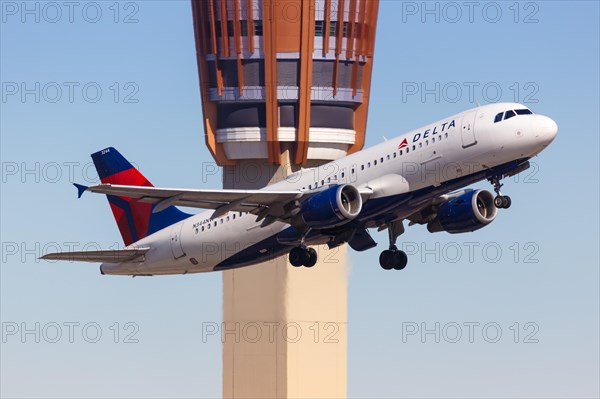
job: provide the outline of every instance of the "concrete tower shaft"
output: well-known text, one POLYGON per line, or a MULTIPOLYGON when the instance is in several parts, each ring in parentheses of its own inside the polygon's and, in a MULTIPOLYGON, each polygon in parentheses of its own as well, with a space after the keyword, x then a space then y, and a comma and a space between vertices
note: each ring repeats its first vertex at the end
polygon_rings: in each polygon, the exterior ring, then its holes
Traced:
POLYGON ((305 166, 335 159, 361 149, 364 143, 373 58, 378 0, 192 0, 206 142, 218 165, 233 165, 243 159, 259 159, 272 164, 281 164, 281 153, 289 149, 293 163, 305 166))

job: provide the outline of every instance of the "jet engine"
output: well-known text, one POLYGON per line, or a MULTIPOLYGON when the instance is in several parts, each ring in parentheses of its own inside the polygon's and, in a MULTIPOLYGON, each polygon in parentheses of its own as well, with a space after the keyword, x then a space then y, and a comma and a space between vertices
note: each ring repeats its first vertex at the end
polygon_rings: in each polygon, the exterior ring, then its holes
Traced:
POLYGON ((338 185, 329 188, 314 195, 307 199, 301 206, 300 212, 297 214, 293 224, 305 225, 314 228, 330 228, 342 225, 354 219, 361 212, 362 206, 362 199, 358 190, 353 185, 338 185))
POLYGON ((428 223, 427 227, 430 233, 444 231, 454 234, 458 233, 471 232, 479 229, 491 223, 495 218, 497 213, 497 209, 494 204, 494 195, 490 192, 486 190, 472 190, 442 203, 438 208, 437 215, 434 220, 428 223))

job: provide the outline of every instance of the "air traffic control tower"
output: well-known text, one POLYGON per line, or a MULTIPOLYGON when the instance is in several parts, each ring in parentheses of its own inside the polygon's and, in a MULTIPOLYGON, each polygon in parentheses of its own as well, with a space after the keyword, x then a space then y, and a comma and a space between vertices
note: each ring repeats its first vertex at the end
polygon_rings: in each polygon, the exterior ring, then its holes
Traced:
MULTIPOLYGON (((259 188, 282 179, 294 171, 334 160, 361 149, 365 138, 378 6, 378 0, 192 0, 192 4, 205 136, 207 145, 216 162, 223 167, 223 184, 225 188, 259 188)), ((228 398, 257 397, 346 397, 347 309, 347 271, 345 246, 330 251, 325 247, 318 247, 319 263, 313 268, 292 268, 284 256, 257 266, 223 272, 223 396, 228 398)))

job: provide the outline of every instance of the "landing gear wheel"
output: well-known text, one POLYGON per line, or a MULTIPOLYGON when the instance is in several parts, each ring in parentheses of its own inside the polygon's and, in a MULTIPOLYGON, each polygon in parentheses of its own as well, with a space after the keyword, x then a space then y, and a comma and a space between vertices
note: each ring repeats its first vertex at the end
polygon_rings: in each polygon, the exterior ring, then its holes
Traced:
POLYGON ((400 250, 399 250, 395 252, 395 260, 394 269, 397 270, 401 270, 405 268, 407 264, 408 260, 408 258, 405 252, 400 250))
POLYGON ((512 202, 510 196, 505 196, 499 195, 494 198, 494 204, 497 208, 504 209, 508 209, 511 205, 512 202))
POLYGON ((395 255, 395 251, 391 250, 385 250, 380 254, 379 261, 379 262, 381 266, 384 270, 390 270, 394 268, 394 266, 396 259, 395 255))
POLYGON ((317 262, 318 258, 316 250, 312 248, 300 247, 295 247, 290 251, 289 256, 289 260, 292 266, 297 267, 304 266, 309 268, 314 266, 317 262))
POLYGON ((307 252, 309 256, 307 262, 304 263, 304 266, 310 268, 314 266, 317 262, 318 258, 316 250, 313 248, 308 248, 307 252))
POLYGON ((295 247, 290 251, 289 256, 289 260, 292 266, 297 267, 304 265, 307 260, 309 260, 310 256, 307 251, 303 248, 299 247, 295 247))
POLYGON ((381 267, 386 270, 392 270, 390 269, 401 270, 406 267, 408 261, 408 257, 404 251, 398 250, 393 247, 392 249, 386 250, 381 253, 379 260, 381 267))
POLYGON ((496 207, 497 208, 503 208, 504 202, 505 202, 503 197, 499 195, 494 198, 494 204, 496 207))

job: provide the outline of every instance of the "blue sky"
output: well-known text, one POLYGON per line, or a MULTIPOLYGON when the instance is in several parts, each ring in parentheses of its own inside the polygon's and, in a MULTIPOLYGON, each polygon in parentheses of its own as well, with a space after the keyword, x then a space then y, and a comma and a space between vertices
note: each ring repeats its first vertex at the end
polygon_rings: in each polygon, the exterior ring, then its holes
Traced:
MULTIPOLYGON (((350 255, 349 306, 348 394, 352 397, 597 397, 599 393, 599 206, 599 2, 477 2, 471 18, 463 3, 426 3, 435 14, 425 13, 421 2, 381 1, 367 138, 368 146, 473 106, 468 87, 473 87, 474 101, 519 101, 557 121, 560 133, 550 148, 533 160, 535 168, 505 182, 514 204, 487 228, 467 235, 428 234, 423 227, 410 227, 401 240, 413 253, 409 265, 401 274, 382 271, 377 263, 380 248, 350 255), (404 335, 408 327, 435 329, 449 333, 458 324, 466 335, 468 323, 476 326, 472 343, 464 336, 455 344, 444 334, 438 344, 432 335, 404 335), (501 329, 502 338, 494 344, 481 331, 488 323, 501 329)), ((219 188, 220 178, 204 145, 190 3, 186 1, 162 1, 78 3, 71 17, 61 2, 59 17, 46 3, 28 2, 26 7, 39 7, 39 22, 20 8, 26 3, 2 1, 1 46, 1 225, 2 259, 0 288, 2 329, 45 327, 45 336, 36 344, 35 334, 7 336, 1 350, 2 397, 219 397, 221 392, 221 342, 198 339, 203 323, 221 321, 221 277, 220 273, 136 279, 99 276, 96 265, 42 263, 35 258, 47 250, 122 245, 105 199, 95 195, 77 201, 70 181, 93 182, 89 154, 107 146, 115 146, 157 186, 219 188), (54 323, 62 326, 63 337, 52 344, 54 323), (81 336, 85 326, 90 341, 97 329, 103 333, 95 344, 81 336), (72 343, 65 335, 70 322, 77 323, 72 343), (128 332, 140 342, 125 343, 128 332)), ((374 234, 383 247, 386 235, 374 234)), ((490 188, 485 181, 476 187, 490 188)))

